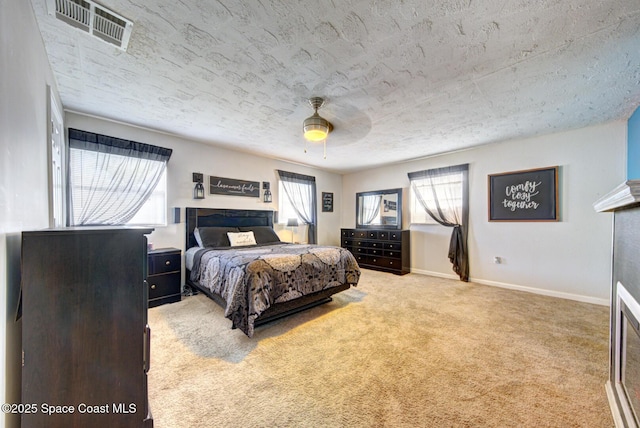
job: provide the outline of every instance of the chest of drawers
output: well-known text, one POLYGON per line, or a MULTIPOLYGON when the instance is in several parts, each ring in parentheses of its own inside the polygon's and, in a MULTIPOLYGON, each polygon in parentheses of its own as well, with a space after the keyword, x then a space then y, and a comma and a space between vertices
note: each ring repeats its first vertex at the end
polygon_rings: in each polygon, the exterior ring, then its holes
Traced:
POLYGON ((410 230, 345 229, 341 229, 341 246, 353 253, 360 266, 366 268, 380 270, 402 275, 406 274, 410 272, 410 230))

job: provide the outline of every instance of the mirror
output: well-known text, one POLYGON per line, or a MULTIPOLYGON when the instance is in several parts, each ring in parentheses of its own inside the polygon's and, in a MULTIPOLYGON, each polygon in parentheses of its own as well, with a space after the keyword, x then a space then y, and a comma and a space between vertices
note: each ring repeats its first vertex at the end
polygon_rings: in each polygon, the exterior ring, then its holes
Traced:
POLYGON ((384 190, 356 193, 356 228, 402 229, 402 188, 384 190))

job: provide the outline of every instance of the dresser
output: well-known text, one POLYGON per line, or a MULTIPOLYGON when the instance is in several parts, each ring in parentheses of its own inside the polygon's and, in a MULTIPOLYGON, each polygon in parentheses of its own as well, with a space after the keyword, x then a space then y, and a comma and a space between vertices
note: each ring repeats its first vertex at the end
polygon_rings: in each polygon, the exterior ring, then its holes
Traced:
POLYGON ((147 322, 148 287, 146 282, 147 266, 147 235, 153 229, 104 227, 55 229, 22 233, 22 255, 21 259, 22 281, 22 404, 31 406, 23 409, 21 426, 25 428, 110 427, 132 428, 153 426, 147 395, 147 375, 150 359, 150 332, 147 322))
POLYGON ((341 246, 353 253, 359 265, 364 268, 374 269, 402 275, 406 274, 410 272, 410 230, 366 229, 341 229, 341 246))
POLYGON ((181 250, 174 248, 163 248, 148 251, 148 273, 149 295, 149 307, 153 307, 168 303, 180 301, 182 289, 181 282, 181 260, 182 262, 181 250))

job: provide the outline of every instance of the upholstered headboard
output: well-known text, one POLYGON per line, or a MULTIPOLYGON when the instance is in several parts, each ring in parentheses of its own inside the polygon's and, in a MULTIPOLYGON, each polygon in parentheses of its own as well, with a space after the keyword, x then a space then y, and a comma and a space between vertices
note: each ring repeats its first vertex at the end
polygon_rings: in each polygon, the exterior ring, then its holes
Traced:
POLYGON ((249 210, 227 209, 199 208, 186 207, 186 250, 197 245, 194 235, 194 231, 196 227, 212 227, 214 226, 231 227, 268 226, 273 228, 274 212, 270 210, 249 210))

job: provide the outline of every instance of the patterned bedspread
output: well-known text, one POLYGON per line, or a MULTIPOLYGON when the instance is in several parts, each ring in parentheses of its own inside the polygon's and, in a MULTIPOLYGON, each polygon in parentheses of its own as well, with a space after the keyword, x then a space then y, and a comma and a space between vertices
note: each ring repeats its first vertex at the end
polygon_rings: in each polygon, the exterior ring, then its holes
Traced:
POLYGON ((218 249, 202 249, 196 253, 190 279, 222 297, 226 303, 225 316, 232 320, 234 328, 240 328, 249 338, 253 335, 255 319, 273 304, 292 300, 303 295, 346 284, 357 285, 361 271, 354 257, 348 250, 338 247, 301 244, 273 244, 269 245, 218 249))

